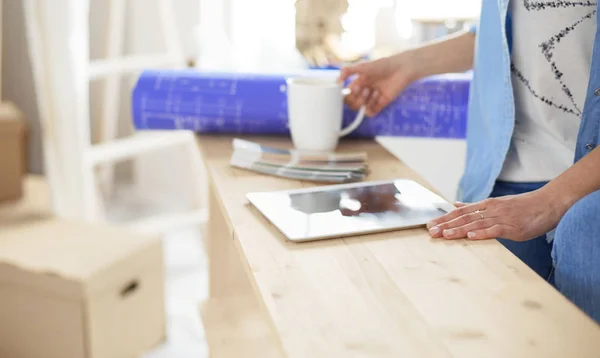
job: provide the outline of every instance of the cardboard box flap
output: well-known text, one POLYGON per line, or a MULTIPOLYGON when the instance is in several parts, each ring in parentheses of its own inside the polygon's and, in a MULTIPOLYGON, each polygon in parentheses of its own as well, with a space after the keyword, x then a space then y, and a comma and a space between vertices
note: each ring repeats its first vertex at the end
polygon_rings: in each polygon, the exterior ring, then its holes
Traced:
POLYGON ((51 295, 60 297, 64 299, 79 299, 85 295, 85 287, 81 285, 79 281, 73 280, 68 278, 62 277, 51 271, 33 271, 24 269, 18 265, 8 262, 2 262, 0 265, 0 287, 6 288, 6 282, 10 285, 17 285, 21 287, 27 287, 34 291, 41 292, 46 295, 51 295))
MULTIPOLYGON (((124 260, 139 251, 156 244, 157 239, 135 234, 125 229, 104 225, 84 223, 65 220, 55 219, 33 224, 24 227, 12 227, 0 229, 0 269, 10 266, 26 271, 46 273, 50 276, 56 276, 68 281, 80 282, 86 282, 95 275, 112 266, 115 262, 124 260)), ((0 279, 11 276, 0 274, 0 279)))
POLYGON ((0 136, 8 135, 11 136, 17 135, 25 131, 26 124, 23 117, 23 113, 11 102, 4 102, 0 104, 0 136))

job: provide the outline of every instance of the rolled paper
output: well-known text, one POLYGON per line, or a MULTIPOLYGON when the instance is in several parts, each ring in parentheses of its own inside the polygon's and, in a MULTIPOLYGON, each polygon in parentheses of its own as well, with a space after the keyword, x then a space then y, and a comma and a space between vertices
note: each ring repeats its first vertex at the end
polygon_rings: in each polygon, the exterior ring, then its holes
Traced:
MULTIPOLYGON (((183 70, 147 70, 142 72, 135 85, 132 96, 132 111, 134 128, 141 130, 189 130, 200 133, 279 135, 289 136, 287 106, 286 79, 294 74, 270 74, 205 72, 187 69, 183 70)), ((469 89, 471 73, 432 76, 413 83, 387 107, 374 117, 367 119, 349 136, 367 138, 379 136, 433 137, 438 138, 465 138, 469 89)), ((345 107, 343 123, 345 127, 354 119, 356 112, 345 107)), ((321 71, 311 71, 311 75, 323 75, 321 71)))

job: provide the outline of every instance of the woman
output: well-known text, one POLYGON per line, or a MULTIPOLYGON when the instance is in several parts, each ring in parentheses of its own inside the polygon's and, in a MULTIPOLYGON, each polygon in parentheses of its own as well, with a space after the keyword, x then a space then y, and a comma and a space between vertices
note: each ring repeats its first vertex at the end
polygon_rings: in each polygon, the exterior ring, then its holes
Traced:
POLYGON ((412 82, 429 75, 474 69, 469 105, 466 169, 459 186, 459 200, 470 204, 457 203, 458 209, 429 223, 428 228, 433 238, 482 240, 500 237, 499 241, 593 318, 600 323, 600 148, 600 43, 596 1, 577 2, 518 0, 483 0, 479 25, 468 31, 387 58, 343 68, 339 80, 351 78, 352 95, 347 97, 347 104, 356 109, 366 103, 368 116, 381 111, 412 82))

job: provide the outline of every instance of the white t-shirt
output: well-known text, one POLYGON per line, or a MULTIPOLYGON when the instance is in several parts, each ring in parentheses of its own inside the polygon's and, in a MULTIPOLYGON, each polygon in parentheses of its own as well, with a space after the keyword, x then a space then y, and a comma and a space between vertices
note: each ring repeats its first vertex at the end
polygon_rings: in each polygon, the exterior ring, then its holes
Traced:
POLYGON ((512 16, 513 41, 512 48, 512 81, 515 100, 515 127, 509 151, 499 178, 501 180, 517 182, 535 182, 551 180, 566 170, 573 162, 577 136, 588 83, 592 52, 596 27, 596 1, 559 1, 511 0, 510 8, 512 16))

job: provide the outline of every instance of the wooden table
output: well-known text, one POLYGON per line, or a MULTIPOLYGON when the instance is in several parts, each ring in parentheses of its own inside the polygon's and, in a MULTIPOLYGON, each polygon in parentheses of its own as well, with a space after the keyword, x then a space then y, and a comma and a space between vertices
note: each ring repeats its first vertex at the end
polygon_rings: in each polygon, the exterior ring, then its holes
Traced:
MULTIPOLYGON (((281 234, 245 200, 247 192, 299 188, 313 184, 267 176, 229 167, 232 137, 200 136, 198 142, 210 180, 210 217, 205 231, 210 261, 210 299, 203 305, 202 312, 212 356, 217 357, 514 357, 600 357, 600 328, 496 241, 446 241, 430 239, 424 228, 341 239, 304 243, 287 242, 281 234)), ((427 185, 411 170, 373 141, 353 141, 342 144, 340 151, 367 151, 372 172, 368 180, 408 177, 427 185)), ((249 138, 271 145, 290 146, 285 139, 249 138)))

